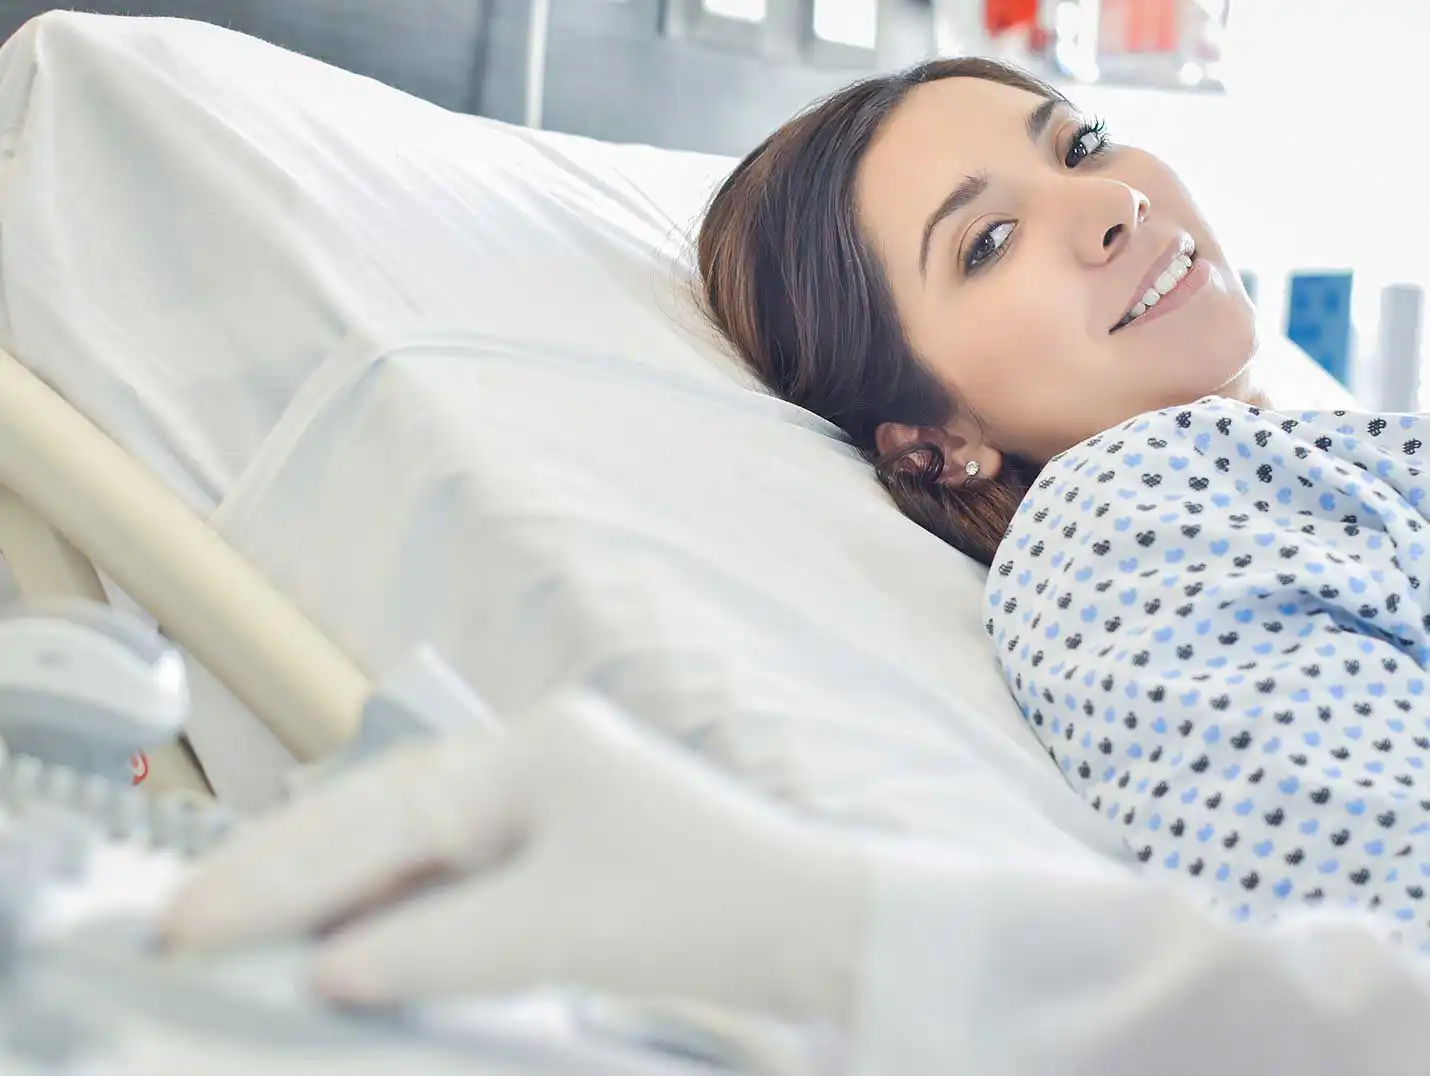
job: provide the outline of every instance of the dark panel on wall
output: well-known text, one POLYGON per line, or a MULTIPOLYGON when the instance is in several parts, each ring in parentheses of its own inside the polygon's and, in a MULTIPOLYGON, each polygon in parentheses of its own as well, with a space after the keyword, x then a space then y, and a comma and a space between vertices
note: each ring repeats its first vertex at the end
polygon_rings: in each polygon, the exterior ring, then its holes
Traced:
MULTIPOLYGON (((661 0, 552 0, 544 95, 545 127, 619 141, 640 141, 668 147, 734 154, 743 152, 800 107, 871 71, 875 67, 825 66, 799 59, 761 56, 711 44, 665 37, 660 32, 661 0)), ((481 96, 482 112, 516 122, 522 117, 524 61, 530 0, 490 0, 488 59, 481 96)), ((931 18, 926 0, 903 0, 890 6, 883 30, 899 47, 879 58, 885 68, 921 59, 932 46, 931 18)))
MULTIPOLYGON (((667 37, 660 33, 662 0, 551 0, 544 93, 543 126, 606 139, 733 154, 742 152, 797 109, 873 68, 823 66, 794 56, 759 56, 716 45, 667 37)), ((532 0, 89 0, 69 7, 110 14, 166 15, 200 19, 248 33, 387 83, 450 108, 521 123, 525 107, 527 42, 532 0)), ((929 18, 927 0, 894 0, 880 32, 914 43, 896 58, 880 55, 885 67, 921 56, 929 18)), ((25 21, 55 5, 38 0, 0 0, 0 36, 7 36, 25 21)))
MULTIPOLYGON (((63 6, 97 13, 171 16, 198 19, 229 27, 377 79, 450 108, 470 110, 478 96, 486 0, 147 0, 91 0, 63 6)), ((58 5, 52 3, 0 0, 0 37, 7 37, 28 19, 58 5)))
POLYGON ((866 72, 856 69, 820 70, 791 59, 783 61, 659 35, 657 0, 627 0, 622 4, 579 0, 558 6, 558 10, 581 10, 588 19, 553 20, 547 76, 547 125, 582 132, 617 140, 645 140, 672 147, 727 153, 744 152, 797 109, 866 72), (600 25, 595 17, 604 10, 623 7, 632 18, 624 25, 600 25), (622 73, 618 80, 608 76, 613 70, 622 73))

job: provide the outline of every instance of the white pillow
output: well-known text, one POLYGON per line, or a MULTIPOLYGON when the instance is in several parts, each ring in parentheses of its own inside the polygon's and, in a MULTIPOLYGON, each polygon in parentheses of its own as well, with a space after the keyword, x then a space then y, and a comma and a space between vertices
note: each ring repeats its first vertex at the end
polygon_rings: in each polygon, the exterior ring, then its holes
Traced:
POLYGON ((53 12, 29 22, 0 50, 0 345, 12 351, 204 512, 221 502, 307 377, 345 341, 372 338, 393 323, 428 316, 560 345, 582 343, 713 376, 748 378, 701 325, 670 269, 711 184, 730 164, 720 158, 605 146, 585 139, 538 133, 444 110, 371 81, 207 23, 53 12), (627 166, 660 183, 638 186, 622 173, 627 166))
POLYGON ((1357 405, 1354 395, 1290 339, 1282 335, 1271 335, 1263 339, 1254 360, 1257 384, 1267 395, 1275 406, 1303 410, 1355 409, 1357 405))

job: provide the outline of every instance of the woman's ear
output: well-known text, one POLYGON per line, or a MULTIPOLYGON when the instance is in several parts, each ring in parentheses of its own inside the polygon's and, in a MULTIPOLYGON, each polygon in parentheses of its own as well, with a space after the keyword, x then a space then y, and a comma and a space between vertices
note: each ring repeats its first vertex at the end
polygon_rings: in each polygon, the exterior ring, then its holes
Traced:
MULTIPOLYGON (((998 450, 985 443, 977 429, 969 429, 964 421, 956 419, 945 427, 915 426, 889 422, 880 424, 875 431, 875 446, 880 458, 886 458, 920 445, 935 445, 943 452, 945 464, 941 480, 949 484, 960 485, 972 478, 989 480, 996 477, 1001 467, 1002 455, 998 450)), ((927 453, 914 451, 908 456, 909 466, 920 467, 927 462, 927 453)))

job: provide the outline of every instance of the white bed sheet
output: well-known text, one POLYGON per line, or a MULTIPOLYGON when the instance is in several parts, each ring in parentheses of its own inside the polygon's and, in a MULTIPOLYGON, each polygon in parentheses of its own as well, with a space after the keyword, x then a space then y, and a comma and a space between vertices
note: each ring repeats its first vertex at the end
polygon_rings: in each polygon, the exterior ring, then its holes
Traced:
MULTIPOLYGON (((362 663, 389 668, 419 643, 433 644, 498 710, 515 710, 555 684, 594 679, 638 715, 776 795, 832 814, 929 832, 999 806, 1011 825, 1063 826, 1096 844, 1100 830, 1031 738, 997 675, 977 620, 982 571, 895 512, 862 460, 822 421, 760 393, 582 349, 558 350, 457 331, 427 331, 385 348, 345 355, 316 376, 212 522, 362 663)), ((225 774, 223 751, 211 776, 230 787, 254 780, 251 754, 242 773, 225 774)), ((990 820, 990 841, 1010 831, 990 820)))

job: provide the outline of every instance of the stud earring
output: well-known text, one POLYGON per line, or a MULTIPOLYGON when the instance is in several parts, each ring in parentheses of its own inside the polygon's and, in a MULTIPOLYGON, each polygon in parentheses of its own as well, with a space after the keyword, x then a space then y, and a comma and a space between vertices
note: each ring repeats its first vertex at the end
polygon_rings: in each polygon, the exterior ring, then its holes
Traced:
POLYGON ((966 475, 970 478, 976 477, 980 471, 980 464, 975 460, 969 460, 965 465, 964 469, 966 475))

